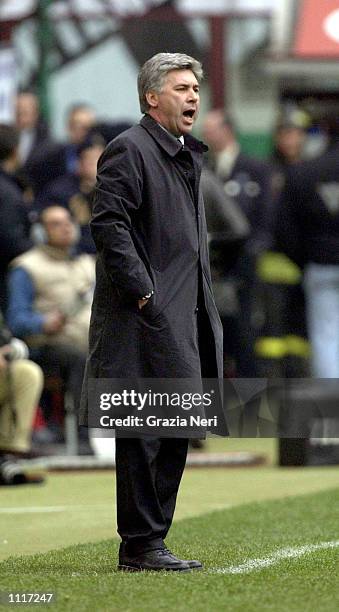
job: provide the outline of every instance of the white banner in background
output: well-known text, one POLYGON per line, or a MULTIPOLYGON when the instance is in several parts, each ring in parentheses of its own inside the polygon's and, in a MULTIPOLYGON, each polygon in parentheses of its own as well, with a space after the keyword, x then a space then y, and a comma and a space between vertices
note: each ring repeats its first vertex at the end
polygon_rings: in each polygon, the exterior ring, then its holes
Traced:
POLYGON ((37 4, 36 0, 1 0, 0 5, 0 20, 13 20, 20 19, 26 16, 32 12, 36 8, 37 4))
MULTIPOLYGON (((56 17, 66 17, 70 14, 85 15, 89 18, 105 14, 108 9, 119 16, 126 16, 130 14, 142 14, 151 9, 164 4, 167 0, 71 0, 54 0, 51 4, 51 14, 56 17)), ((275 11, 282 0, 250 0, 173 0, 173 5, 184 14, 205 13, 226 15, 233 12, 242 13, 257 13, 271 11, 275 11)), ((37 7, 37 0, 0 0, 0 20, 23 19, 32 13, 37 7)))
POLYGON ((215 14, 226 15, 233 12, 238 13, 248 13, 273 12, 277 7, 277 0, 176 0, 176 5, 179 11, 183 13, 193 14, 202 12, 208 14, 208 13, 215 14))
POLYGON ((15 54, 12 48, 8 47, 4 48, 0 48, 0 123, 12 123, 15 119, 15 113, 14 102, 17 84, 16 79, 16 65, 15 54))

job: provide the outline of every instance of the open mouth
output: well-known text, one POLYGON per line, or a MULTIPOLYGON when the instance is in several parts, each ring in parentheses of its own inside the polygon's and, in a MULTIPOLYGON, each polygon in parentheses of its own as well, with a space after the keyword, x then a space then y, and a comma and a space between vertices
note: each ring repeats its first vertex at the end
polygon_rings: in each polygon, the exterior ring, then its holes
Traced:
POLYGON ((184 117, 188 118, 193 119, 193 118, 195 114, 195 109, 188 109, 183 112, 184 117))

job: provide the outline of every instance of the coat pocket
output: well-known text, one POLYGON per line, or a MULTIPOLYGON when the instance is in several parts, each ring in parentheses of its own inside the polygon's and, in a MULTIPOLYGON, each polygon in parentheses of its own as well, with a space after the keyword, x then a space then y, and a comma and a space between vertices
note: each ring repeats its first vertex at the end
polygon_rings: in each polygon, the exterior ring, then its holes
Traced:
POLYGON ((162 309, 159 305, 154 302, 153 295, 141 310, 137 304, 138 315, 146 321, 153 322, 160 318, 162 314, 162 309))

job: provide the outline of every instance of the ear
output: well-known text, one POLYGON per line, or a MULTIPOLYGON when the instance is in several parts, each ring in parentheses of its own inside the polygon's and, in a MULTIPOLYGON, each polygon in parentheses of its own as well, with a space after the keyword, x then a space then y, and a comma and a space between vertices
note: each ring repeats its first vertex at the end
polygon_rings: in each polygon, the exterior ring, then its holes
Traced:
POLYGON ((149 106, 149 107, 153 108, 157 108, 158 106, 158 95, 157 93, 153 91, 150 91, 146 93, 146 99, 149 106))

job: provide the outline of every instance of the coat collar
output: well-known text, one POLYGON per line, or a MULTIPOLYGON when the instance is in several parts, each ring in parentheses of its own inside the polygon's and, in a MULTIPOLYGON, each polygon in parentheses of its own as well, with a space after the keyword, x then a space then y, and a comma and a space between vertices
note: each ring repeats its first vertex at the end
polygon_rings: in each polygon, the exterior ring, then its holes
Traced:
MULTIPOLYGON (((140 121, 140 125, 150 133, 150 134, 165 151, 173 158, 182 148, 181 143, 174 137, 173 137, 156 122, 151 116, 146 114, 140 121)), ((201 154, 207 151, 208 147, 203 143, 190 135, 185 135, 185 146, 192 151, 197 152, 201 154)))

